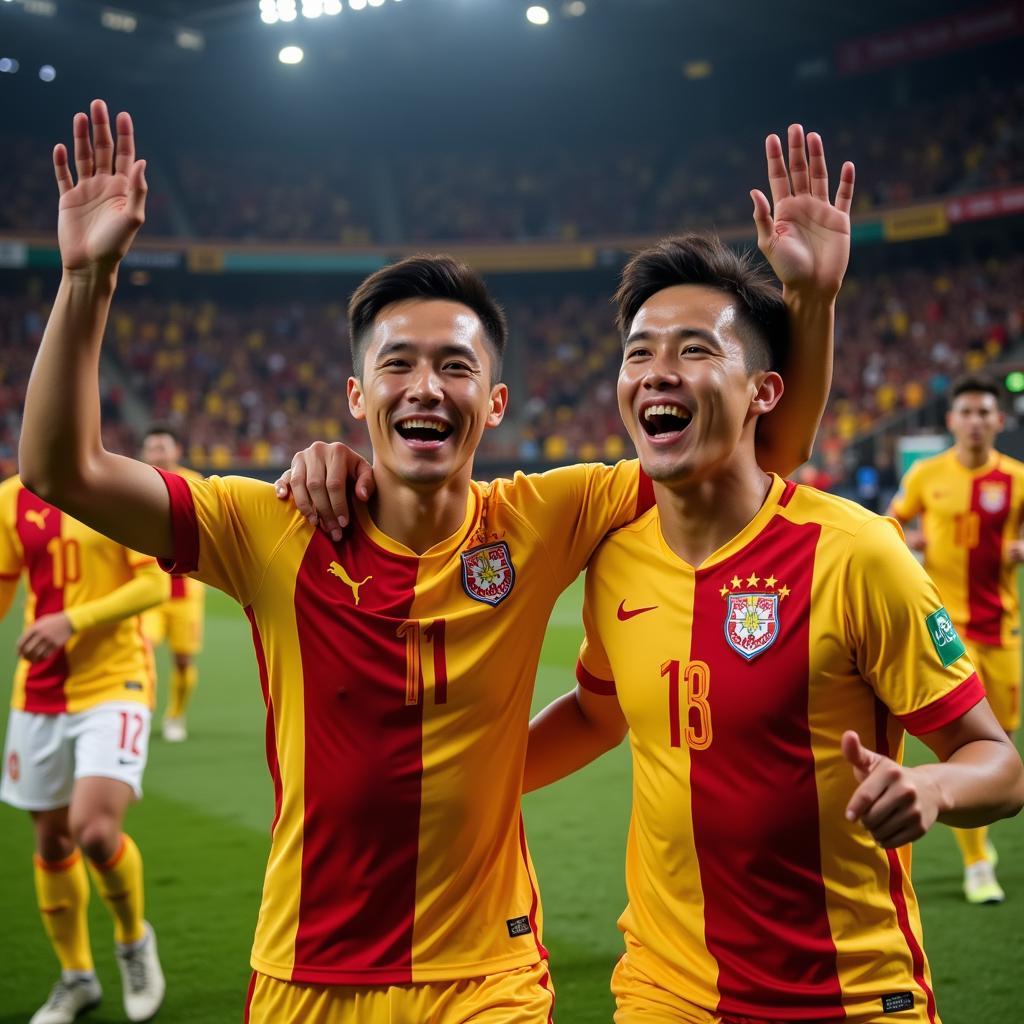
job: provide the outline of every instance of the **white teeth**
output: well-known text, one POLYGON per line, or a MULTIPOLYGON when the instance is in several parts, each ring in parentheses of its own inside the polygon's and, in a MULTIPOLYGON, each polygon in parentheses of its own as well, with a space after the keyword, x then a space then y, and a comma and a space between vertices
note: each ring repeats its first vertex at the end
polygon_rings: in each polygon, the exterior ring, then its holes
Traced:
POLYGON ((648 407, 644 411, 644 418, 649 421, 655 416, 664 415, 668 415, 677 417, 688 420, 692 417, 682 406, 663 404, 648 407))
POLYGON ((429 429, 442 433, 447 429, 447 425, 441 422, 422 419, 409 419, 401 421, 400 425, 405 428, 410 429, 429 429))

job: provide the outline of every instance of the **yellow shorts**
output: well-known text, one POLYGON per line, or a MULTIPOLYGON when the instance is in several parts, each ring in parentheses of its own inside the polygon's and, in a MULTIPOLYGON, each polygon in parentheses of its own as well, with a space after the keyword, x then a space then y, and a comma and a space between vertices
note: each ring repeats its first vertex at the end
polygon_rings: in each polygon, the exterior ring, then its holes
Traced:
POLYGON ((989 644, 964 638, 964 645, 985 687, 988 700, 1001 727, 1008 732, 1014 732, 1021 725, 1021 648, 1016 645, 1005 646, 989 644))
POLYGON ((253 973, 244 1018, 245 1024, 464 1024, 553 1024, 554 994, 546 961, 536 965, 472 979, 375 987, 309 985, 283 981, 258 973, 253 973))
POLYGON ((172 654, 195 655, 201 650, 203 640, 204 604, 201 599, 184 599, 170 601, 144 612, 142 616, 143 633, 155 648, 166 640, 172 654))
MULTIPOLYGON (((615 1024, 780 1024, 775 1021, 718 1014, 702 1008, 664 988, 631 963, 627 952, 620 960, 613 971, 611 986, 616 1001, 615 1024)), ((927 1024, 927 1010, 920 999, 914 1009, 878 1017, 852 1015, 848 1018, 854 1024, 927 1024)))

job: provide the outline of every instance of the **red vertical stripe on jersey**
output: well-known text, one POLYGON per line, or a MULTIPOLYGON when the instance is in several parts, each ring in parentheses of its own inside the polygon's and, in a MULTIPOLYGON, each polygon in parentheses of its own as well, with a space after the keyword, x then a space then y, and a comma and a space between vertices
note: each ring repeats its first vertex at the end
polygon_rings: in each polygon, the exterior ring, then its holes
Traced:
POLYGON ((787 507, 791 500, 798 486, 794 481, 786 480, 783 491, 779 498, 778 505, 783 508, 787 507))
MULTIPOLYGON (((50 547, 53 541, 60 542, 62 513, 22 487, 17 495, 16 528, 23 550, 30 588, 35 598, 35 618, 64 611, 64 586, 57 587, 54 575, 54 554, 50 547)), ((67 707, 64 685, 70 671, 65 648, 61 648, 49 656, 30 665, 26 680, 24 711, 37 713, 54 714, 65 712, 67 707)))
POLYGON ((770 1020, 827 1021, 845 1019, 821 866, 819 808, 808 716, 810 609, 813 569, 820 528, 817 524, 795 525, 777 516, 751 544, 722 563, 697 572, 690 658, 705 662, 710 669, 709 696, 712 742, 706 749, 689 751, 693 828, 705 908, 705 942, 718 967, 719 1013, 770 1020), (777 594, 776 637, 748 660, 727 641, 730 595, 777 594))
POLYGON ((178 575, 171 575, 171 599, 184 599, 186 596, 186 577, 178 575))
POLYGON ((244 1010, 244 1015, 243 1024, 249 1024, 251 1006, 254 994, 257 978, 256 972, 252 972, 247 991, 246 1000, 244 1010))
POLYGON ((1007 473, 995 469, 973 481, 971 496, 971 511, 978 519, 978 533, 977 544, 969 550, 967 576, 969 617, 965 632, 969 638, 991 643, 1001 643, 1004 609, 999 585, 1003 569, 1003 534, 1010 511, 1012 492, 1012 479, 1007 473))
POLYGON ((639 474, 637 504, 635 518, 637 518, 644 513, 653 507, 655 503, 655 498, 653 486, 653 482, 649 476, 641 469, 639 474))
MULTIPOLYGON (((926 980, 924 953, 910 925, 908 908, 904 894, 903 885, 904 872, 897 850, 885 850, 890 871, 889 890, 900 930, 906 941, 911 956, 913 976, 925 996, 928 1019, 932 1024, 936 1021, 936 1005, 934 995, 926 980)), ((890 747, 888 737, 889 711, 883 703, 875 700, 876 751, 888 758, 890 747)))
POLYGON ((531 885, 531 905, 529 913, 529 922, 539 956, 544 960, 549 960, 549 953, 543 945, 539 935, 537 919, 537 912, 539 908, 539 895, 530 872, 528 852, 524 820, 520 812, 519 823, 519 836, 521 852, 526 873, 531 885))
POLYGON ((406 641, 398 632, 410 614, 420 560, 380 550, 358 527, 336 546, 319 531, 313 533, 296 578, 295 607, 302 666, 305 733, 305 808, 300 906, 292 980, 306 983, 367 984, 368 971, 381 984, 411 982, 422 776, 422 703, 406 704, 406 641), (345 577, 358 584, 359 606, 345 577))
POLYGON ((250 623, 262 692, 267 714, 265 732, 266 757, 274 788, 274 815, 270 830, 272 835, 280 817, 282 802, 282 783, 277 749, 274 707, 269 687, 269 678, 264 648, 253 610, 247 606, 244 610, 250 623))

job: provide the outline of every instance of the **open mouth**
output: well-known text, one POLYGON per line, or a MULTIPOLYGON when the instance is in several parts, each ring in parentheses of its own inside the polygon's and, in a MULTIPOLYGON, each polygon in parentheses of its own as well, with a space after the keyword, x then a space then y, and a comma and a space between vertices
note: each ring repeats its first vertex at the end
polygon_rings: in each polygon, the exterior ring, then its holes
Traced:
POLYGON ((396 430, 403 439, 415 447, 438 447, 454 432, 452 426, 444 421, 419 417, 403 419, 396 424, 396 430))
POLYGON ((689 425, 693 416, 682 406, 674 404, 659 404, 649 406, 643 409, 640 414, 640 423, 642 428, 650 438, 660 438, 667 439, 683 432, 689 425))

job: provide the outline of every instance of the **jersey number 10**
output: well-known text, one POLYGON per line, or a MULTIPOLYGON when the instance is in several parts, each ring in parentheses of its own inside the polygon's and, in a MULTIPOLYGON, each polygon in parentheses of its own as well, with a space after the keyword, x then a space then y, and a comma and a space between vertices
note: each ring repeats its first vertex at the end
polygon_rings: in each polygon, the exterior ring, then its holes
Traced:
POLYGON ((698 660, 688 662, 684 667, 679 660, 668 660, 661 665, 661 675, 669 681, 669 707, 670 745, 675 748, 681 747, 683 737, 690 750, 706 750, 712 743, 711 709, 708 700, 710 688, 710 669, 707 663, 698 660), (685 688, 685 728, 681 713, 681 691, 685 688))

